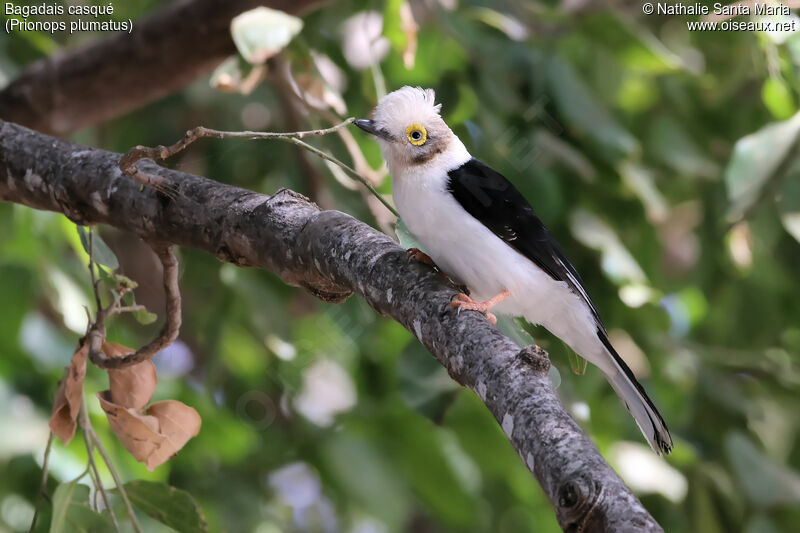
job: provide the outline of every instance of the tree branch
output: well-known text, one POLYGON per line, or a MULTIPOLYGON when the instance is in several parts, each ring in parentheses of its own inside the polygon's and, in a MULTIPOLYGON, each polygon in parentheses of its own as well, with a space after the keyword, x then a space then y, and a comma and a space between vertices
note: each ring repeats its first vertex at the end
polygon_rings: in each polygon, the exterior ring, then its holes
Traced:
POLYGON ((183 138, 168 147, 161 145, 154 147, 136 146, 121 157, 119 165, 120 170, 141 184, 151 187, 165 195, 172 197, 175 193, 173 185, 168 179, 139 170, 134 164, 145 158, 156 160, 164 160, 180 152, 199 139, 209 137, 219 139, 235 138, 253 140, 276 139, 294 144, 339 167, 360 183, 393 214, 399 218, 399 212, 377 191, 369 180, 354 169, 327 153, 302 141, 305 137, 323 135, 341 130, 356 120, 352 116, 328 128, 307 131, 289 132, 222 131, 199 126, 187 131, 183 138))
POLYGON ((211 71, 236 50, 229 30, 231 19, 242 12, 262 4, 292 14, 300 14, 322 0, 179 0, 170 3, 167 7, 134 23, 132 33, 119 33, 38 61, 29 67, 0 93, 0 117, 46 133, 63 134, 112 118, 176 91, 211 71))
POLYGON ((180 194, 171 199, 138 184, 118 170, 120 155, 60 141, 12 124, 0 122, 0 200, 61 212, 80 225, 104 223, 132 232, 149 241, 169 242, 205 251, 236 265, 258 267, 272 271, 290 285, 305 287, 323 300, 338 303, 355 291, 380 313, 392 317, 414 334, 447 370, 451 377, 477 394, 495 416, 525 464, 532 471, 553 504, 558 521, 566 531, 662 531, 658 525, 600 455, 597 449, 562 407, 548 377, 549 362, 545 353, 535 348, 521 349, 475 312, 456 313, 448 304, 457 292, 428 266, 405 258, 405 251, 387 236, 339 211, 321 211, 303 196, 287 190, 268 196, 160 167, 149 161, 140 161, 137 167, 168 180, 180 194))

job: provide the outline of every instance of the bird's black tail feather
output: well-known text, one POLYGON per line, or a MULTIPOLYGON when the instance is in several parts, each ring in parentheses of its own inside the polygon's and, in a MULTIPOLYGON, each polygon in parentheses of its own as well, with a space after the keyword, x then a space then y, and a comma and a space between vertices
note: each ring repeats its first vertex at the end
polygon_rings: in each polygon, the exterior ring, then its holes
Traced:
POLYGON ((614 361, 617 373, 613 375, 607 374, 607 378, 612 387, 625 404, 627 408, 633 416, 637 424, 653 450, 660 455, 669 453, 673 445, 669 431, 662 417, 631 370, 611 345, 605 332, 598 330, 598 336, 614 361))

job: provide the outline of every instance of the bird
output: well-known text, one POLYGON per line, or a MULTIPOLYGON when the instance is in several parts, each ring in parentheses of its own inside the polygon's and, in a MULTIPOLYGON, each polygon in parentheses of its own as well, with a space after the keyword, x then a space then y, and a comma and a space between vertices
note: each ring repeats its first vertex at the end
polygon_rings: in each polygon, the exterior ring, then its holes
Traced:
POLYGON ((375 137, 392 178, 393 199, 402 220, 425 250, 409 249, 409 256, 433 263, 453 281, 466 287, 470 294, 458 293, 449 304, 459 309, 478 311, 495 324, 496 318, 490 310, 505 315, 523 318, 532 324, 543 326, 583 358, 598 367, 627 408, 652 449, 659 455, 669 453, 673 445, 670 433, 662 417, 631 370, 611 344, 606 328, 577 271, 527 200, 508 179, 471 155, 463 143, 442 119, 433 89, 405 86, 380 98, 370 118, 354 120, 355 125, 375 137))

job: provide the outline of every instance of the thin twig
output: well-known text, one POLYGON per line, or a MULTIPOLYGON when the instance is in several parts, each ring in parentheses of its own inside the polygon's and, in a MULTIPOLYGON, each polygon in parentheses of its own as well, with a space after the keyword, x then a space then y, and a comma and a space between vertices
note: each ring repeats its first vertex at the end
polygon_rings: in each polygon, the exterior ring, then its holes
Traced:
MULTIPOLYGON (((124 501, 134 529, 138 533, 142 531, 121 481, 99 438, 91 425, 85 400, 81 404, 80 423, 84 436, 88 459, 87 469, 108 510, 116 531, 120 531, 119 523, 109 501, 94 458, 94 448, 99 451, 124 501)), ((130 306, 122 307, 117 300, 113 300, 108 307, 103 309, 99 293, 99 281, 95 275, 93 253, 93 228, 89 227, 89 268, 97 309, 96 321, 90 326, 87 334, 89 345, 89 357, 98 366, 104 366, 97 361, 111 361, 120 359, 107 359, 101 349, 106 336, 104 319, 114 314, 142 306, 130 306)), ((164 254, 171 257, 174 271, 169 270, 170 282, 169 287, 177 289, 177 261, 169 246, 154 247, 160 258, 164 254)), ((178 316, 177 327, 180 328, 180 295, 178 291, 177 312, 178 316)), ((166 288, 168 276, 167 262, 162 258, 166 288)), ((168 329, 169 320, 170 302, 168 297, 168 317, 162 333, 168 329)), ((125 288, 120 291, 120 299, 129 289, 125 288)), ((168 345, 177 336, 177 330, 169 340, 168 345)), ((139 351, 151 346, 152 342, 139 351)), ((128 355, 121 360, 128 359, 128 355)))
POLYGON ((99 315, 102 305, 98 287, 99 281, 96 276, 95 271, 95 266, 93 258, 93 237, 94 231, 92 226, 90 226, 88 239, 89 241, 89 260, 88 267, 90 272, 92 287, 95 299, 96 307, 99 315))
POLYGON ((48 476, 48 469, 49 455, 50 453, 54 435, 52 431, 50 431, 44 454, 42 470, 43 470, 42 479, 40 486, 40 489, 37 495, 34 508, 34 514, 30 526, 29 533, 33 532, 40 509, 41 502, 45 493, 48 476))
POLYGON ((118 533, 122 533, 116 516, 111 507, 101 480, 99 472, 96 465, 90 465, 90 469, 89 476, 95 488, 94 495, 90 504, 94 511, 102 514, 102 510, 97 499, 98 494, 101 496, 104 506, 109 512, 110 517, 115 530, 118 533))
POLYGON ((87 451, 90 455, 90 477, 92 477, 94 484, 103 501, 105 507, 108 511, 115 530, 120 533, 121 531, 118 520, 112 506, 111 506, 104 487, 96 464, 92 456, 93 450, 89 443, 90 441, 86 440, 87 451))
POLYGON ((91 470, 89 475, 93 474, 94 483, 97 490, 101 495, 105 506, 108 511, 116 531, 121 531, 115 514, 110 504, 97 467, 93 457, 94 453, 93 441, 89 433, 89 428, 92 427, 88 414, 88 410, 85 401, 82 401, 80 413, 81 419, 81 426, 88 457, 89 466, 91 470))
MULTIPOLYGON (((380 186, 384 179, 388 174, 385 164, 378 170, 372 169, 369 165, 357 142, 350 131, 346 129, 339 129, 338 133, 353 162, 355 172, 365 180, 355 179, 352 188, 349 181, 339 180, 345 187, 357 189, 359 184, 366 180, 369 184, 361 192, 362 196, 373 215, 379 226, 386 234, 393 234, 393 225, 399 217, 395 209, 385 201, 382 195, 375 194, 369 186, 380 186), (389 210, 388 214, 381 211, 375 200, 376 199, 389 210)), ((288 64, 283 70, 283 76, 292 89, 292 95, 309 110, 320 115, 325 120, 334 125, 341 119, 327 108, 322 108, 313 104, 307 99, 307 95, 299 88, 292 76, 288 64)))
MULTIPOLYGON (((339 123, 343 119, 331 107, 327 102, 312 95, 300 87, 293 75, 290 62, 275 58, 277 67, 273 69, 278 74, 275 78, 280 87, 308 111, 318 115, 332 125, 339 123)), ((393 226, 398 217, 394 209, 384 201, 383 196, 374 194, 369 187, 360 188, 364 181, 351 178, 352 173, 341 171, 337 168, 330 168, 334 176, 342 185, 351 190, 359 190, 366 204, 379 226, 385 233, 390 234, 394 233, 393 226)), ((352 162, 352 168, 372 186, 376 187, 381 185, 388 173, 385 164, 376 170, 369 165, 360 147, 349 129, 341 128, 337 132, 349 154, 352 162)))
POLYGON ((135 163, 144 158, 149 158, 155 160, 162 160, 172 156, 183 150, 198 139, 208 137, 220 139, 234 138, 247 139, 275 139, 293 143, 338 166, 361 183, 394 214, 399 217, 397 211, 384 199, 367 179, 349 166, 332 156, 302 141, 304 137, 323 135, 334 132, 351 124, 355 119, 351 117, 340 123, 328 128, 298 132, 221 131, 200 126, 188 131, 184 137, 169 147, 161 145, 154 147, 137 146, 122 156, 119 162, 119 169, 144 186, 148 186, 170 197, 174 198, 178 191, 177 185, 165 178, 156 174, 148 173, 136 168, 135 163))
POLYGON ((330 162, 338 166, 362 184, 388 209, 396 216, 400 219, 400 216, 396 209, 376 190, 369 180, 352 168, 334 157, 296 138, 285 138, 284 140, 305 148, 321 158, 330 162))
MULTIPOLYGON (((302 166, 302 174, 306 183, 309 196, 315 200, 319 205, 323 206, 328 203, 325 196, 326 192, 323 188, 324 178, 318 169, 311 160, 311 154, 304 150, 296 150, 297 159, 302 166)), ((288 127, 293 130, 298 130, 301 128, 302 120, 299 113, 299 106, 294 103, 294 93, 291 87, 285 83, 278 83, 279 93, 281 100, 281 107, 284 108, 285 116, 285 121, 288 127)), ((267 68, 271 71, 275 70, 271 63, 278 60, 277 57, 268 62, 267 68)), ((342 117, 337 117, 337 120, 331 122, 332 125, 340 122, 342 117)), ((339 132, 346 131, 348 129, 340 129, 339 132)), ((353 186, 360 187, 356 182, 353 186)), ((280 77, 278 81, 283 81, 280 77)))
POLYGON ((138 533, 142 533, 142 529, 138 522, 132 505, 120 477, 116 471, 108 454, 103 446, 101 441, 91 425, 86 426, 86 432, 89 436, 93 444, 103 459, 114 480, 117 489, 125 505, 134 529, 138 533))
POLYGON ((168 147, 161 145, 154 147, 136 146, 123 155, 119 162, 119 167, 122 172, 130 176, 142 185, 149 186, 166 194, 178 192, 175 185, 159 176, 144 172, 134 167, 135 163, 144 158, 149 158, 155 160, 163 160, 176 154, 183 150, 198 139, 208 137, 221 139, 230 138, 257 139, 279 139, 294 138, 301 139, 306 136, 327 134, 348 125, 355 120, 351 117, 342 123, 330 128, 310 131, 281 133, 275 132, 233 131, 221 131, 199 126, 187 131, 184 137, 168 147))
POLYGON ((105 319, 121 309, 134 311, 136 306, 119 307, 115 301, 104 309, 99 309, 97 319, 88 332, 89 348, 89 358, 95 365, 105 369, 117 369, 127 367, 150 359, 157 353, 170 345, 178 336, 181 324, 181 298, 178 281, 178 261, 171 246, 162 244, 152 245, 162 264, 163 270, 163 279, 166 301, 166 312, 165 323, 158 337, 138 350, 122 357, 107 357, 102 350, 102 345, 106 338, 105 319))
MULTIPOLYGON (((300 87, 292 74, 290 61, 279 61, 276 70, 279 74, 276 78, 280 85, 288 88, 290 95, 306 109, 320 116, 327 122, 333 125, 338 124, 343 118, 331 110, 326 102, 315 98, 300 87)), ((344 128, 337 131, 353 162, 353 168, 375 186, 379 186, 388 174, 387 168, 383 164, 380 169, 372 169, 349 129, 344 128)))

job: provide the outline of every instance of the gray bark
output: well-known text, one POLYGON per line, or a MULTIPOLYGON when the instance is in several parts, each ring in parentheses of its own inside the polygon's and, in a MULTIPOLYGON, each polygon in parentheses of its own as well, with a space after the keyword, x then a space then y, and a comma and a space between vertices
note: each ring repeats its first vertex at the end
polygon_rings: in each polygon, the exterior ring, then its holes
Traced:
POLYGON ((142 168, 171 180, 179 190, 174 200, 140 187, 117 169, 119 154, 83 147, 0 121, 0 200, 63 213, 77 224, 107 224, 136 234, 145 240, 175 243, 212 253, 222 261, 269 270, 291 285, 302 286, 324 300, 337 303, 355 292, 380 313, 394 318, 418 338, 458 383, 473 390, 491 411, 524 462, 552 501, 559 524, 566 531, 662 531, 561 405, 548 377, 549 361, 545 353, 534 348, 521 349, 476 312, 455 313, 448 305, 456 291, 428 266, 407 260, 403 249, 389 237, 339 211, 322 211, 305 197, 286 189, 269 196, 159 167, 150 161, 141 161, 142 168))
POLYGON ((300 14, 322 0, 179 0, 140 20, 134 21, 132 33, 119 33, 35 62, 0 92, 0 118, 47 133, 64 134, 117 116, 174 92, 208 73, 236 50, 229 29, 232 17, 262 4, 292 14, 300 14))

